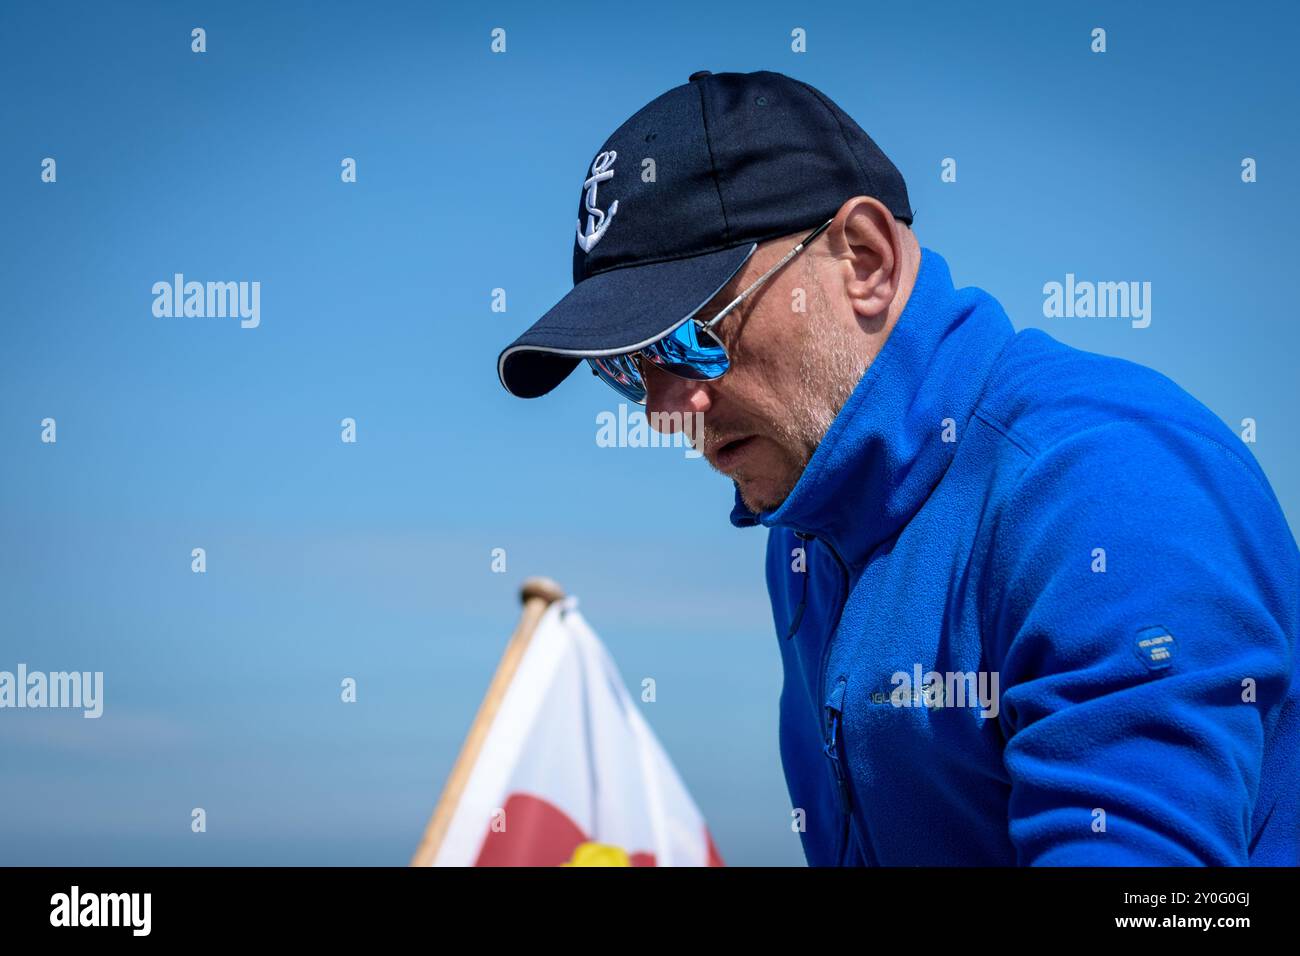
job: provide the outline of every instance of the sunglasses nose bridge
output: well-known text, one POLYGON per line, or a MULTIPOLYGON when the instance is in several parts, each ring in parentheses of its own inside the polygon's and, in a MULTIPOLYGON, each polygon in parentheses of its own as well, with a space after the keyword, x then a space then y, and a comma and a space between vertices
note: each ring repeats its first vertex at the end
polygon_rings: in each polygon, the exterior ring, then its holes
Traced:
POLYGON ((686 398, 670 401, 682 411, 701 412, 709 405, 709 397, 699 385, 721 378, 730 367, 730 359, 720 337, 695 319, 683 323, 659 340, 637 352, 587 359, 596 374, 623 396, 643 405, 649 404, 650 383, 656 379, 665 385, 657 391, 669 390, 670 396, 684 388, 691 393, 686 398))

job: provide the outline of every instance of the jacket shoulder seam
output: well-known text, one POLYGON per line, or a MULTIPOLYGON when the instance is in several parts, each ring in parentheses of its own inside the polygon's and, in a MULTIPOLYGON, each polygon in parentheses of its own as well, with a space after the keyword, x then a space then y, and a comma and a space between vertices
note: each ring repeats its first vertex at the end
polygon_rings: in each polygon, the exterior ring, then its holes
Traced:
POLYGON ((976 408, 972 415, 1001 435, 1025 456, 1031 459, 1037 458, 1041 452, 1038 448, 1014 433, 1014 430, 983 412, 980 408, 976 408))

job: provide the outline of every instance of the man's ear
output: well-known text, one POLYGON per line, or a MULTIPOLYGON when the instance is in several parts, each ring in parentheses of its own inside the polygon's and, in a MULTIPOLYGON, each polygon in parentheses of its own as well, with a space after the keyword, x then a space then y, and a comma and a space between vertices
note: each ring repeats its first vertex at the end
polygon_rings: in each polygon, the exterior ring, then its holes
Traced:
POLYGON ((883 326, 902 279, 900 270, 903 259, 900 237, 892 213, 875 198, 859 195, 845 202, 827 231, 831 256, 837 260, 847 296, 858 318, 874 331, 883 326))

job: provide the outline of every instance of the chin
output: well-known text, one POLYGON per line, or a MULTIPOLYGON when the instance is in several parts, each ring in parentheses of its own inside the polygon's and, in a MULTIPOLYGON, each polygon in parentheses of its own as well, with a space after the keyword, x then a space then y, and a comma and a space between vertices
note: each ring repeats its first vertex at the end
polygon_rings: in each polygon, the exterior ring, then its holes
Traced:
POLYGON ((753 478, 737 478, 736 483, 742 501, 750 511, 757 513, 773 511, 781 505, 789 495, 790 487, 783 482, 767 477, 757 477, 753 478))

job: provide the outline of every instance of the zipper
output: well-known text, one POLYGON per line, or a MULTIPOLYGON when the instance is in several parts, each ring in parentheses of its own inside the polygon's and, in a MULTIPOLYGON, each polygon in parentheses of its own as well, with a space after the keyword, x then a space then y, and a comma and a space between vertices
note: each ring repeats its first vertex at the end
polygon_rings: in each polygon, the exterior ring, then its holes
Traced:
POLYGON ((842 815, 842 827, 836 866, 842 866, 847 853, 852 809, 852 797, 845 762, 841 756, 843 703, 847 678, 841 675, 837 680, 824 706, 825 718, 824 753, 830 764, 835 782, 837 803, 842 815))
POLYGON ((795 536, 804 542, 804 560, 803 583, 800 601, 792 616, 791 623, 785 636, 786 641, 791 639, 797 631, 801 623, 806 607, 808 592, 808 580, 811 573, 808 566, 807 542, 813 539, 812 535, 804 532, 796 531, 795 536))

